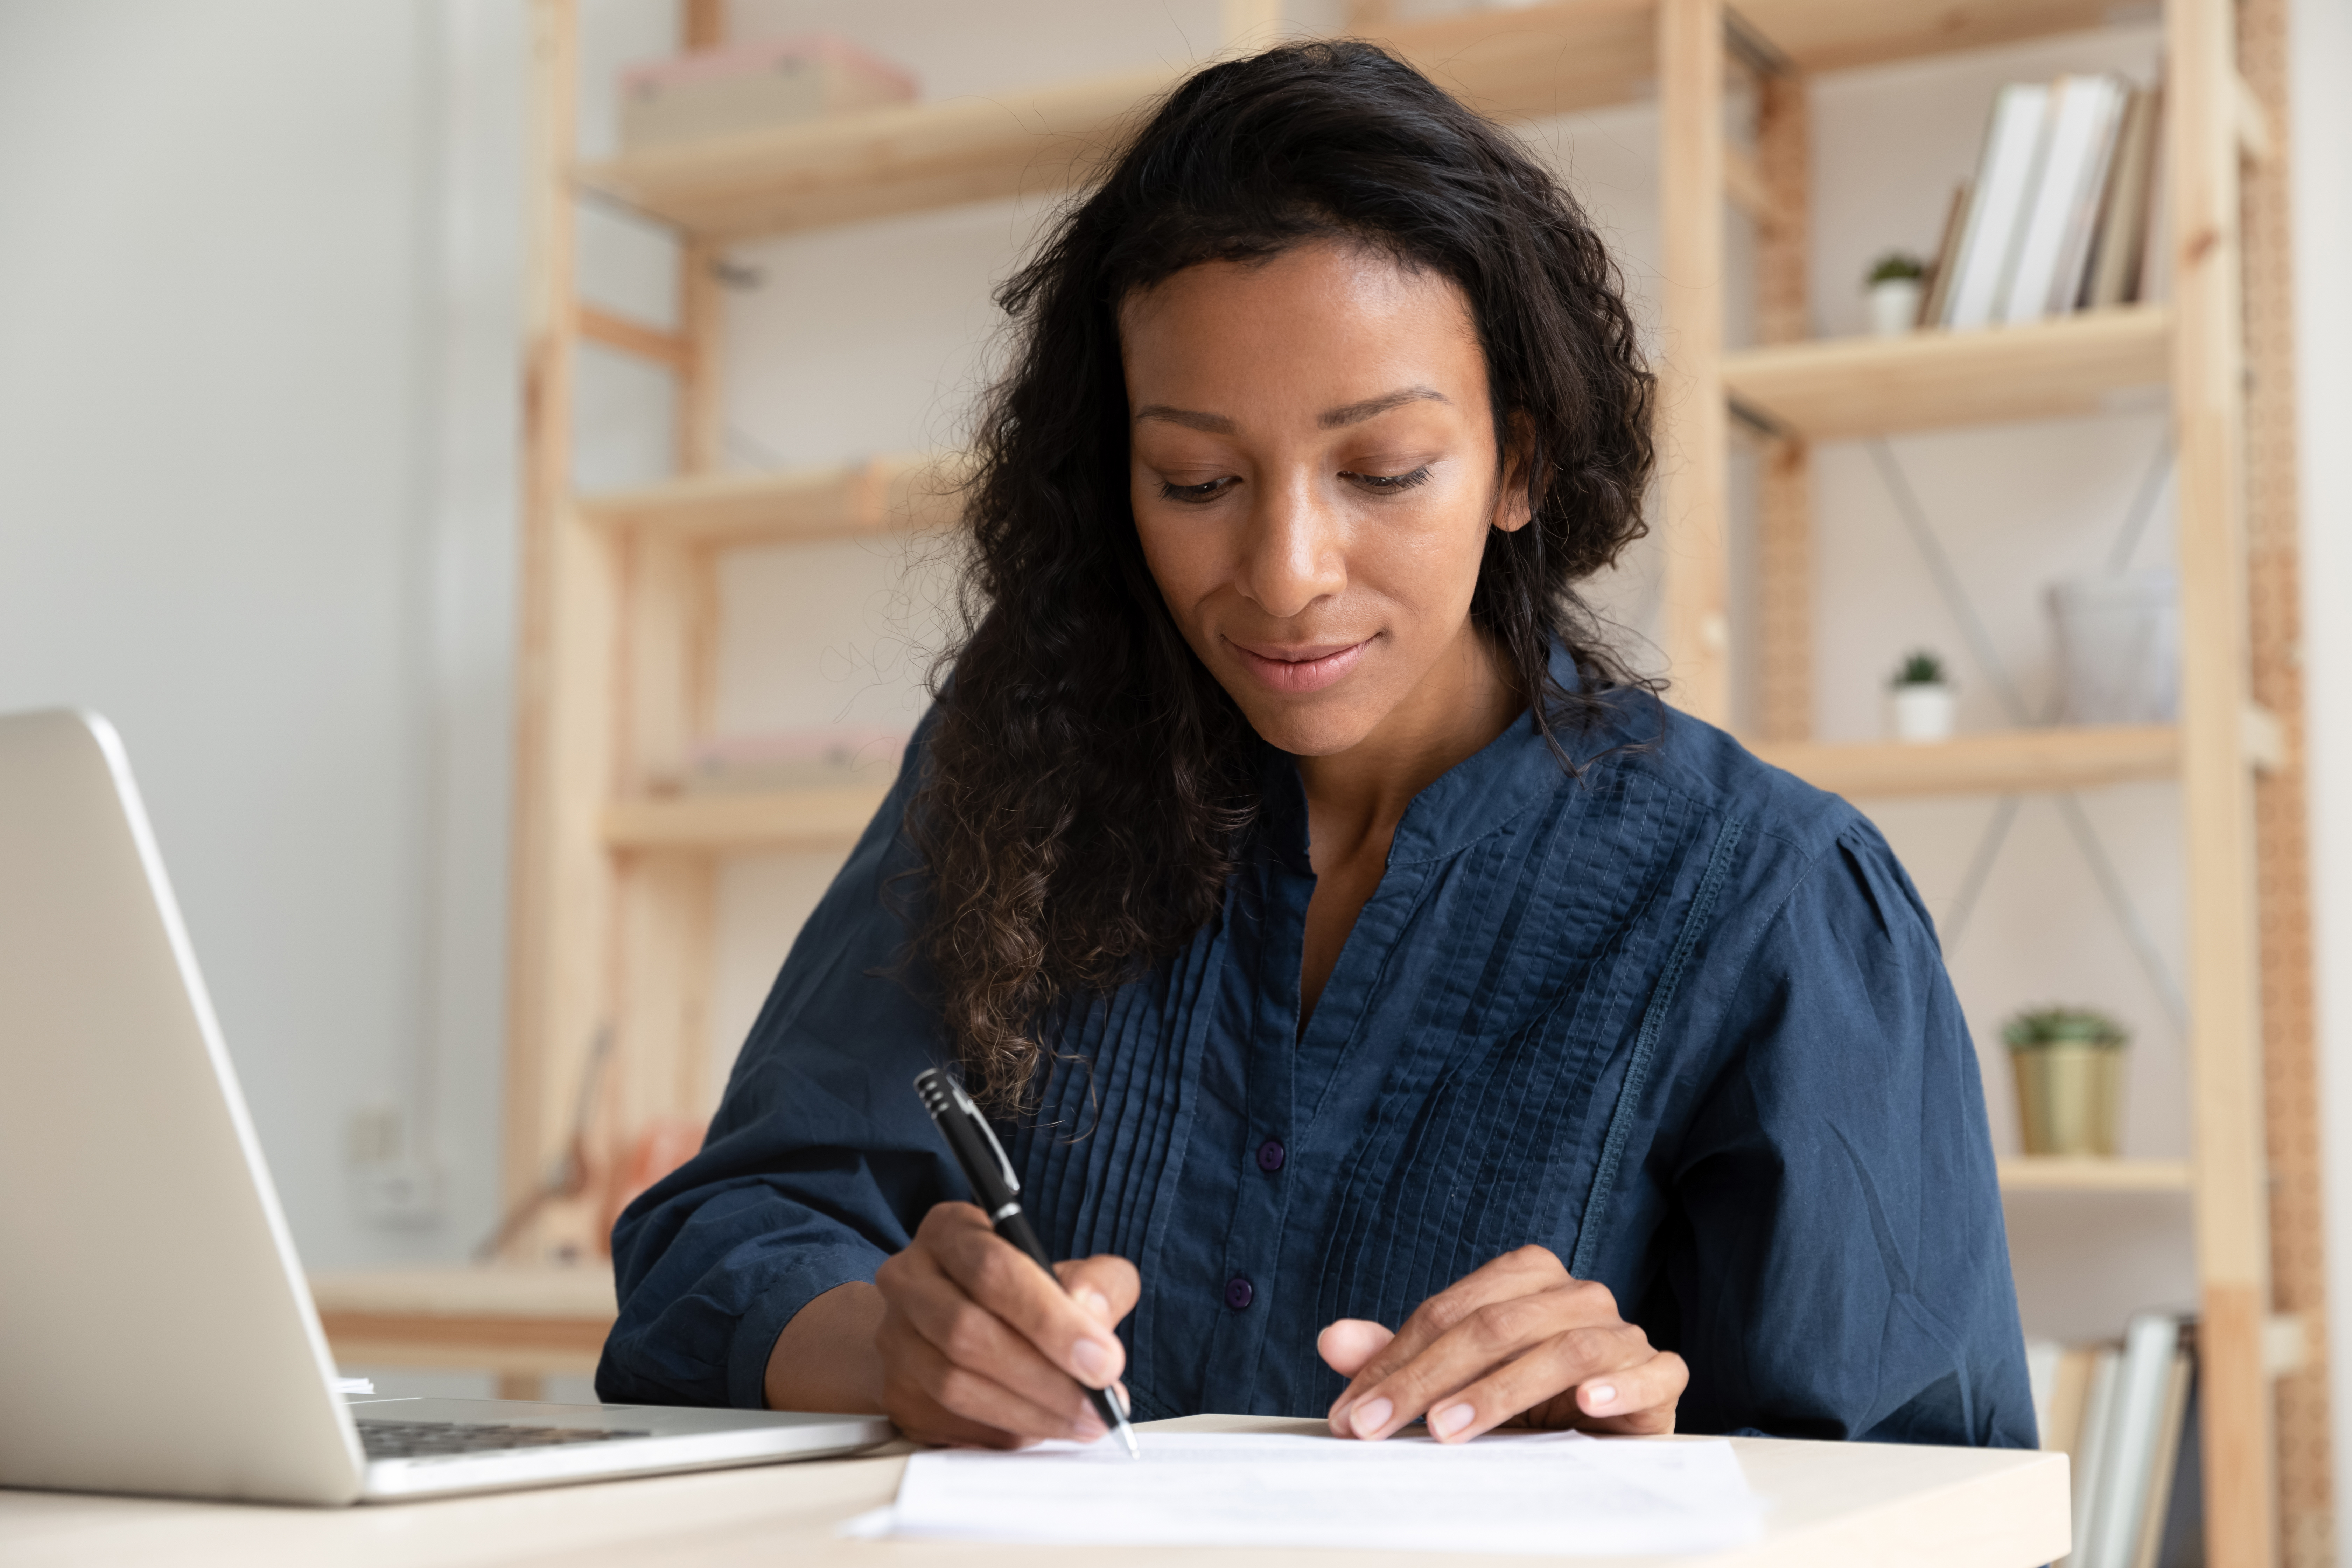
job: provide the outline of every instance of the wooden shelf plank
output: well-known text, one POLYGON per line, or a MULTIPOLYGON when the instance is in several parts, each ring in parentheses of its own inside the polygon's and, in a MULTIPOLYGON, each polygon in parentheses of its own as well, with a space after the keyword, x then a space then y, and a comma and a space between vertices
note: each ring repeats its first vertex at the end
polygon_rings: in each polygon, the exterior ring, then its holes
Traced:
POLYGON ((2087 312, 2039 323, 1964 332, 1926 330, 1900 339, 1853 338, 1753 348, 1726 355, 1723 374, 1729 397, 1784 430, 1816 440, 2097 412, 2109 395, 2126 388, 2158 384, 2167 380, 2170 341, 2168 311, 2159 306, 2087 312))
POLYGON ((683 540, 737 545, 784 541, 849 537, 882 531, 951 526, 961 514, 954 489, 961 472, 956 457, 881 457, 859 464, 773 473, 688 475, 642 489, 579 498, 577 505, 585 519, 608 527, 636 529, 683 540))
POLYGON ((1737 8, 1744 21, 1803 70, 1818 72, 2102 27, 2115 7, 2105 0, 1746 0, 1737 8))
POLYGON ((869 110, 818 121, 636 152, 583 169, 581 183, 707 239, 738 239, 1029 193, 1053 192, 1075 184, 1127 113, 1168 89, 1181 73, 1171 68, 1154 68, 1013 93, 869 110))
POLYGON ((866 828, 889 788, 888 779, 867 784, 775 791, 748 791, 647 797, 614 802, 604 810, 604 831, 606 846, 620 850, 716 853, 763 850, 846 849, 866 828))
MULTIPOLYGON (((1192 68, 1155 67, 1019 91, 883 109, 625 155, 582 171, 583 184, 708 238, 740 238, 1018 195, 1055 192, 1078 183, 1119 140, 1129 118, 1155 101, 1192 68)), ((1384 37, 1454 91, 1489 113, 1519 119, 1624 101, 1647 90, 1655 72, 1649 0, 1556 0, 1516 11, 1451 16, 1385 29, 1384 37)))
POLYGON ((1940 743, 1874 743, 1756 742, 1756 754, 1825 790, 1850 797, 2027 793, 2090 787, 2116 783, 2177 776, 2180 756, 2179 732, 2169 725, 2019 730, 1966 736, 1940 743))
POLYGON ((2188 1193, 2192 1180, 2188 1160, 2171 1160, 2047 1156, 2013 1156, 1999 1161, 2000 1183, 2004 1193, 2038 1192, 2101 1193, 2188 1193))

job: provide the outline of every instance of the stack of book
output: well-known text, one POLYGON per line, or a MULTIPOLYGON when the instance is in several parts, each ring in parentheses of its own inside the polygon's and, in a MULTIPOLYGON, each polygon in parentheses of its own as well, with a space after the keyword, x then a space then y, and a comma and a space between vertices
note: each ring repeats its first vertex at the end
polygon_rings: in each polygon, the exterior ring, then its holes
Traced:
POLYGON ((2028 1359, 2042 1447, 2069 1454, 2073 1478, 2074 1551, 2062 1568, 2202 1568, 2201 1451, 2198 1436, 2193 1323, 2176 1316, 2150 1312, 2133 1318, 2122 1342, 2071 1347, 2047 1342, 2029 1342, 2028 1359))
POLYGON ((2158 178, 2160 95, 2108 74, 2063 76, 2050 83, 2010 83, 1997 96, 1975 177, 1957 192, 1921 303, 1920 324, 1962 330, 2037 321, 2079 310, 2105 308, 2158 297, 2163 245, 2149 243, 2161 223, 2158 178))

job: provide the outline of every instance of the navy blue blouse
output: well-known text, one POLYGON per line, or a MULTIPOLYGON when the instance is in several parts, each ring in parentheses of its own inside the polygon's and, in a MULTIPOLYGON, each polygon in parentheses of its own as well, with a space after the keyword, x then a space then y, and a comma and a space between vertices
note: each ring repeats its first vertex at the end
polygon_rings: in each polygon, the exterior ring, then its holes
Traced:
MULTIPOLYGON (((2029 1447, 2036 1437, 1977 1061, 1927 912, 1879 833, 1849 805, 1758 761, 1725 734, 1631 693, 1573 743, 1581 776, 1570 776, 1525 720, 1416 797, 1305 1030, 1298 1028, 1303 921, 1313 886, 1303 792, 1288 758, 1270 752, 1265 812, 1219 918, 1155 973, 1055 1020, 1036 1113, 1000 1127, 1034 1223, 1055 1257, 1119 1253, 1140 1269, 1141 1302, 1122 1330, 1139 1418, 1212 1411, 1320 1415, 1344 1384, 1315 1353, 1318 1331, 1339 1316, 1399 1324, 1423 1300, 1504 1251, 1536 1242, 1613 1290, 1625 1316, 1690 1363, 1682 1430, 2029 1447)), ((702 1152, 630 1206, 613 1238, 621 1310, 597 1376, 606 1400, 757 1406, 778 1332, 815 1295, 875 1273, 936 1202, 967 1195, 910 1083, 942 1054, 940 1022, 903 977, 905 887, 884 889, 913 858, 899 829, 925 744, 919 731, 896 787, 794 944, 740 1056, 702 1152)))

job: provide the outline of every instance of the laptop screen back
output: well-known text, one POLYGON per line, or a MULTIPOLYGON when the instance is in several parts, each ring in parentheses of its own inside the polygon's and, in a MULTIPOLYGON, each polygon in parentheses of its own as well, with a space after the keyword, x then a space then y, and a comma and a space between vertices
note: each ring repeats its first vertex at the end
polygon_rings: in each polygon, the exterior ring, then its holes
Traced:
POLYGON ((357 1496, 363 1468, 353 1428, 329 1381, 332 1366, 119 740, 98 717, 55 710, 0 718, 0 1485, 333 1503, 357 1496))

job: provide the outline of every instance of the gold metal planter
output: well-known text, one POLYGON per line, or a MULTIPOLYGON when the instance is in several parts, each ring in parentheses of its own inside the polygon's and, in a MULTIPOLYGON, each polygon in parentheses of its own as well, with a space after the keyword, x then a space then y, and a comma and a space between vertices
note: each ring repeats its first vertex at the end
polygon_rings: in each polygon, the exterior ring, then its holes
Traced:
POLYGON ((2011 1048, 2025 1153, 2032 1155, 2115 1155, 2116 1150, 2124 1051, 2119 1047, 2071 1041, 2060 1041, 2011 1048))

